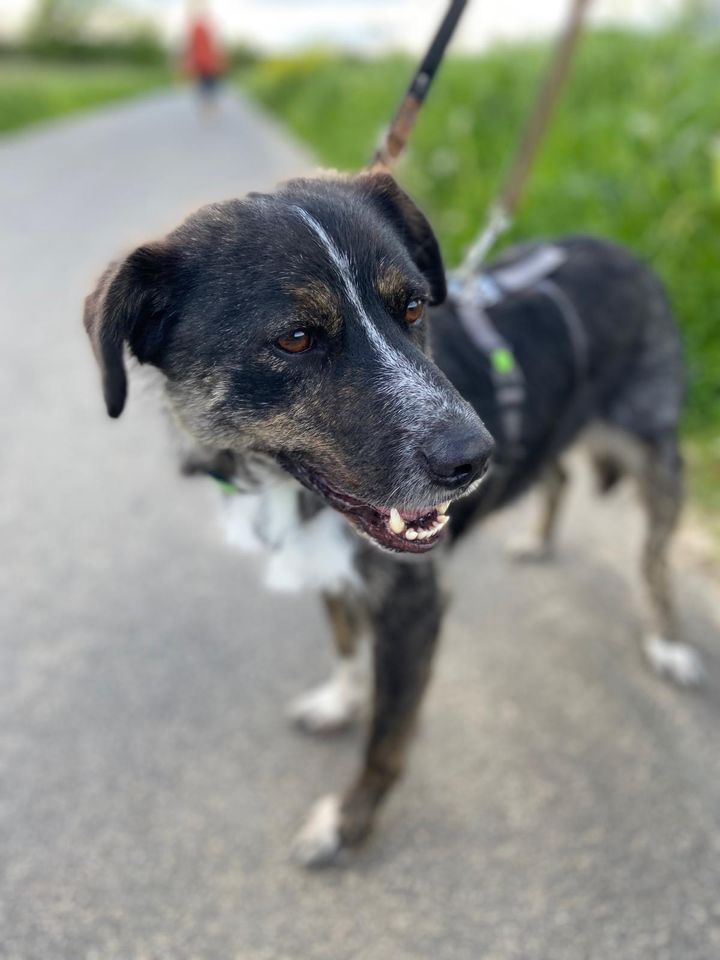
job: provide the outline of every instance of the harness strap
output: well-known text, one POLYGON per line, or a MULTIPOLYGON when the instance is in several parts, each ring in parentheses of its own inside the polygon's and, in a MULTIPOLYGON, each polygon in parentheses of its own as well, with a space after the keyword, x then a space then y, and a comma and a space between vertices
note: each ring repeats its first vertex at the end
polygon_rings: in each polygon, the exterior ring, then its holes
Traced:
POLYGON ((524 404, 526 397, 526 385, 523 373, 516 361, 511 347, 492 322, 485 307, 479 286, 475 284, 463 284, 457 292, 458 314, 462 325, 470 340, 488 357, 491 376, 506 444, 506 456, 508 460, 518 459, 522 454, 521 443, 524 404))
POLYGON ((534 289, 546 295, 555 305, 564 321, 572 349, 575 363, 576 382, 580 383, 587 375, 589 362, 589 348, 587 332, 575 305, 562 288, 554 281, 550 279, 544 279, 536 284, 534 289))
POLYGON ((511 263, 503 266, 495 266, 484 272, 479 276, 488 276, 492 278, 502 293, 510 294, 524 291, 548 277, 567 261, 567 253, 563 248, 551 243, 547 243, 540 246, 511 263))
POLYGON ((488 311, 509 296, 534 292, 541 293, 554 304, 565 326, 573 355, 576 387, 580 388, 588 372, 589 349, 586 330, 575 305, 563 289, 548 276, 566 261, 566 253, 559 247, 546 245, 516 263, 481 273, 469 281, 458 275, 450 279, 450 291, 457 305, 459 319, 470 340, 487 356, 506 447, 500 468, 509 466, 523 455, 522 435, 524 407, 527 393, 526 381, 522 370, 516 360, 512 347, 499 332, 488 311))
POLYGON ((484 307, 491 308, 509 295, 535 291, 542 293, 553 302, 564 322, 573 351, 577 380, 582 379, 588 368, 588 342, 585 327, 574 304, 567 294, 550 276, 567 261, 567 252, 555 244, 546 244, 507 266, 495 267, 478 275, 476 280, 484 307))

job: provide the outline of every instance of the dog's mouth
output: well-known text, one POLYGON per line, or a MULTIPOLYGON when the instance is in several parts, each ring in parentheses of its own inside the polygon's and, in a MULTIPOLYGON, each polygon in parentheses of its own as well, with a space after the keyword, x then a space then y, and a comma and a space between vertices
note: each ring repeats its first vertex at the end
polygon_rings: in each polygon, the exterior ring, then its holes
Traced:
POLYGON ((295 459, 282 458, 282 466, 306 487, 318 495, 334 509, 341 514, 359 531, 381 547, 391 551, 420 554, 429 551, 442 539, 444 530, 450 518, 447 513, 451 500, 421 509, 385 508, 361 500, 335 488, 320 473, 295 459))

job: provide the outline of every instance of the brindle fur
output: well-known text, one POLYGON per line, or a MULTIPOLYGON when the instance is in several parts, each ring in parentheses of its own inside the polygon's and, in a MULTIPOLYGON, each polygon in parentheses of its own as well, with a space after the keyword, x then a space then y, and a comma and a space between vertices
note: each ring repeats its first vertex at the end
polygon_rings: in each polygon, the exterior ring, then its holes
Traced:
MULTIPOLYGON (((107 271, 86 304, 85 323, 100 365, 108 413, 119 416, 127 397, 123 349, 162 370, 174 415, 199 444, 185 468, 235 479, 241 488, 252 488, 268 462, 290 467, 296 457, 320 466, 337 488, 378 506, 419 506, 448 498, 417 457, 433 443, 450 444, 471 423, 479 467, 450 496, 469 486, 490 449, 486 431, 467 400, 497 439, 501 460, 504 440, 487 361, 471 344, 450 301, 432 316, 433 364, 426 323, 408 329, 402 322, 403 304, 416 296, 441 305, 447 296, 442 261, 431 227, 412 201, 385 175, 292 181, 277 192, 205 207, 163 241, 142 247, 107 271), (386 340, 448 404, 442 411, 417 410, 401 390, 391 411, 378 383, 381 369, 328 257, 292 210, 294 204, 320 221, 346 255, 365 310, 386 340), (313 356, 286 357, 272 348, 273 341, 298 325, 313 327, 325 346, 313 356)), ((567 332, 546 299, 532 292, 499 305, 492 316, 521 361, 528 387, 523 456, 452 508, 452 539, 462 536, 476 520, 515 498, 544 475, 548 494, 539 538, 545 547, 551 543, 564 482, 558 458, 588 424, 600 420, 627 439, 633 455, 623 459, 613 449, 594 451, 608 487, 622 472, 630 472, 639 483, 650 522, 643 563, 655 629, 670 641, 678 639, 667 580, 666 551, 681 502, 681 467, 676 438, 683 374, 674 322, 655 276, 643 265, 612 244, 580 237, 562 240, 569 258, 552 278, 572 300, 586 324, 589 346, 588 384, 579 384, 567 332), (659 388, 663 404, 651 399, 659 388)), ((340 655, 351 656, 363 623, 372 627, 374 658, 373 711, 362 768, 342 799, 338 828, 340 845, 355 846, 368 835, 378 806, 400 774, 436 649, 443 608, 433 559, 387 555, 361 541, 357 561, 366 588, 362 594, 324 597, 340 655)), ((313 492, 301 498, 303 518, 327 507, 313 492)), ((506 262, 524 254, 520 248, 505 255, 506 262)))
POLYGON ((373 633, 373 652, 374 674, 372 713, 363 766, 358 777, 346 792, 342 801, 341 837, 345 846, 354 846, 365 840, 371 829, 377 808, 401 773, 421 702, 429 680, 444 607, 434 563, 426 561, 403 563, 386 556, 365 551, 360 564, 367 585, 366 602, 373 633))
POLYGON ((364 604, 356 602, 350 597, 324 593, 322 598, 331 629, 336 650, 339 657, 346 658, 351 658, 356 655, 359 640, 365 620, 364 613, 364 604))

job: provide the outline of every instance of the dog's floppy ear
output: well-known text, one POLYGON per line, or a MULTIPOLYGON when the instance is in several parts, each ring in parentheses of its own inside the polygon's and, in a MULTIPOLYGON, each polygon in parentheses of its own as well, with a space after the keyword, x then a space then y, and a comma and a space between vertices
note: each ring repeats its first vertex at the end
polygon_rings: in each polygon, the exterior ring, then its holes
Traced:
POLYGON ((161 242, 139 247, 123 261, 112 263, 103 274, 95 290, 85 299, 84 326, 89 336, 101 371, 104 397, 108 414, 112 417, 118 417, 124 408, 127 391, 127 380, 123 355, 125 343, 141 363, 156 361, 171 319, 170 312, 169 293, 174 257, 169 247, 161 242))
POLYGON ((435 305, 441 303, 446 299, 447 291, 444 267, 438 242, 428 220, 407 193, 402 190, 390 174, 382 172, 369 172, 359 176, 358 181, 367 192, 370 198, 392 224, 401 236, 413 260, 430 284, 431 294, 431 303, 435 305))

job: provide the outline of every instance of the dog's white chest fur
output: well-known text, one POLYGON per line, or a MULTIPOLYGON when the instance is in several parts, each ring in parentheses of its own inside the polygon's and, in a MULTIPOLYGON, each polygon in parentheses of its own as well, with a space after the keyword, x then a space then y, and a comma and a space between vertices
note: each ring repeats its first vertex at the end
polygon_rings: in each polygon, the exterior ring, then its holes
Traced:
POLYGON ((344 519, 334 511, 324 508, 307 521, 301 517, 299 506, 300 486, 295 480, 289 479, 271 485, 259 493, 222 494, 222 522, 228 544, 242 551, 262 555, 264 563, 264 581, 270 589, 285 592, 297 592, 307 589, 337 592, 349 586, 360 586, 354 562, 357 540, 344 519))

